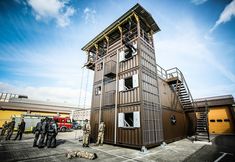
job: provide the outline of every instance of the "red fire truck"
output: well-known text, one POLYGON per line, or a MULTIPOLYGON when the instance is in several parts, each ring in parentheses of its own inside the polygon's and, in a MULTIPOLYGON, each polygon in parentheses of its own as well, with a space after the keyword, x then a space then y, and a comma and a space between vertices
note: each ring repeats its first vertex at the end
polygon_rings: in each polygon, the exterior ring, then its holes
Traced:
POLYGON ((58 116, 54 117, 53 118, 57 124, 58 126, 58 130, 64 132, 71 129, 72 127, 72 123, 70 118, 68 117, 56 117, 58 116))

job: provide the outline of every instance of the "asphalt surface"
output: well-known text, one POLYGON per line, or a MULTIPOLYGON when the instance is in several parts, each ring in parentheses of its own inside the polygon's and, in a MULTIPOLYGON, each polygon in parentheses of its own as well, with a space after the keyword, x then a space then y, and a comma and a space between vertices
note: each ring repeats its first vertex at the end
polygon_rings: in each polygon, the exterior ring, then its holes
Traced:
MULTIPOLYGON (((80 130, 75 130, 77 131, 63 133, 59 133, 57 137, 57 148, 45 148, 41 149, 32 147, 33 141, 33 134, 23 134, 23 140, 19 141, 15 141, 13 140, 9 141, 5 141, 3 137, 0 137, 0 162, 10 162, 14 161, 29 162, 37 162, 42 161, 49 162, 72 161, 70 162, 79 161, 91 161, 86 159, 81 158, 67 159, 65 155, 67 152, 79 150, 82 151, 86 151, 97 154, 98 158, 93 161, 100 162, 110 162, 133 161, 146 161, 148 162, 163 161, 213 161, 221 156, 221 151, 233 154, 233 155, 226 154, 221 160, 229 160, 230 156, 233 157, 234 150, 229 149, 234 147, 234 143, 231 142, 232 139, 235 143, 234 136, 228 137, 219 137, 215 139, 213 145, 208 145, 204 142, 196 142, 194 143, 188 139, 185 139, 150 149, 143 153, 138 150, 127 148, 104 144, 103 146, 95 146, 91 143, 89 148, 83 148, 81 141, 77 140, 82 138, 82 133, 80 130), (208 157, 209 152, 213 156, 208 157)), ((16 136, 13 134, 12 139, 16 136)))
POLYGON ((187 158, 186 157, 185 161, 190 162, 198 161, 205 162, 235 162, 235 135, 218 135, 220 136, 216 136, 212 141, 212 145, 206 145, 204 146, 196 152, 187 158))

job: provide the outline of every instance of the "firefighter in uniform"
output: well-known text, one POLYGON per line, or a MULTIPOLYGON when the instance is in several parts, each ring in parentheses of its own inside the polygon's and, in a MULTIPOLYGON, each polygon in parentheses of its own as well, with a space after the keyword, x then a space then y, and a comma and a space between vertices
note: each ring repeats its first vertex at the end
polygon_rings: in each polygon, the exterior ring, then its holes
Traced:
POLYGON ((14 140, 16 140, 18 137, 19 135, 19 140, 23 139, 22 138, 22 134, 24 133, 25 129, 25 124, 24 119, 22 119, 20 124, 18 126, 18 131, 16 136, 14 140))
POLYGON ((40 134, 40 133, 42 129, 42 125, 44 121, 44 119, 41 119, 41 121, 37 123, 36 128, 34 130, 35 136, 33 146, 34 147, 39 146, 37 144, 40 134))
POLYGON ((41 135, 40 138, 38 146, 38 148, 43 148, 44 146, 44 141, 47 133, 48 127, 48 119, 47 116, 42 124, 42 128, 40 134, 41 135))
POLYGON ((99 126, 98 135, 96 146, 98 146, 100 144, 102 147, 104 138, 105 125, 104 122, 101 122, 99 126))
POLYGON ((13 133, 15 125, 15 118, 12 118, 12 120, 9 124, 8 126, 7 133, 6 140, 10 140, 11 137, 13 133))
POLYGON ((46 144, 47 142, 47 147, 50 148, 50 147, 52 148, 56 147, 56 136, 58 132, 57 131, 57 126, 54 120, 51 119, 49 123, 48 129, 47 134, 48 132, 48 138, 46 144))
POLYGON ((83 127, 83 147, 89 147, 89 142, 90 128, 91 130, 90 125, 87 119, 84 121, 86 122, 84 126, 83 127))
POLYGON ((131 42, 130 44, 130 40, 129 36, 123 35, 122 43, 123 43, 128 50, 127 54, 126 52, 126 57, 131 57, 133 53, 137 51, 137 50, 132 44, 131 42))
POLYGON ((6 120, 2 126, 1 136, 4 136, 6 131, 8 127, 8 124, 6 120))

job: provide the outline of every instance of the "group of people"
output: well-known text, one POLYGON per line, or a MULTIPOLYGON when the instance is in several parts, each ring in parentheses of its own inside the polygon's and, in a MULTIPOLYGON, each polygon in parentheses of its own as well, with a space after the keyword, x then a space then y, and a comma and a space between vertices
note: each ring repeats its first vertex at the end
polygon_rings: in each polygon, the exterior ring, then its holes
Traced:
POLYGON ((47 148, 55 148, 56 146, 56 137, 58 133, 57 124, 54 120, 46 117, 45 119, 41 119, 41 121, 37 123, 37 124, 33 132, 35 135, 34 141, 33 143, 33 147, 43 148, 43 147, 47 146, 47 148))
MULTIPOLYGON (((6 140, 10 140, 14 130, 15 126, 15 118, 11 118, 13 119, 9 122, 5 121, 2 127, 1 136, 2 136, 6 135, 4 134, 7 133, 5 139, 6 140)), ((18 136, 20 141, 22 138, 22 136, 25 130, 25 122, 23 118, 20 123, 18 125, 17 134, 14 139, 15 140, 17 140, 18 136)))
MULTIPOLYGON (((83 147, 89 147, 89 139, 91 131, 91 127, 90 124, 86 118, 85 122, 86 122, 83 127, 83 147)), ((101 122, 98 129, 98 134, 97 141, 95 146, 101 145, 102 147, 104 139, 105 125, 103 121, 101 121, 101 122)))
MULTIPOLYGON (((34 139, 33 146, 34 147, 42 148, 46 146, 49 148, 52 148, 56 147, 56 137, 58 133, 57 124, 53 119, 47 117, 38 122, 33 132, 35 135, 34 139)), ((11 121, 7 123, 7 121, 3 124, 2 129, 1 136, 4 136, 7 132, 5 140, 10 140, 14 130, 15 126, 15 120, 13 117, 11 121)), ((89 142, 91 130, 91 128, 90 124, 86 118, 83 128, 83 147, 89 147, 89 142)), ((97 139, 96 146, 100 145, 102 146, 103 145, 104 137, 105 126, 104 122, 101 121, 101 122, 98 129, 98 135, 97 139)), ((25 130, 25 122, 23 118, 20 123, 18 125, 18 129, 17 134, 14 139, 15 141, 19 136, 20 141, 25 130)))

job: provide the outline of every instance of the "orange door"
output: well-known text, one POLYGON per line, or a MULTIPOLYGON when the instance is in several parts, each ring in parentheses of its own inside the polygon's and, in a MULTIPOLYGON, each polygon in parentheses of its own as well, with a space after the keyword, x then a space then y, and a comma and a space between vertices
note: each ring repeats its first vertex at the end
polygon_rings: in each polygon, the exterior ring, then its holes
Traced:
POLYGON ((227 106, 224 106, 220 107, 216 107, 210 108, 209 115, 208 113, 209 125, 209 132, 212 134, 227 134, 234 133, 234 125, 231 113, 228 107, 227 106))

